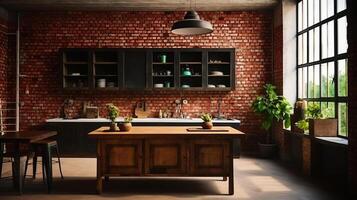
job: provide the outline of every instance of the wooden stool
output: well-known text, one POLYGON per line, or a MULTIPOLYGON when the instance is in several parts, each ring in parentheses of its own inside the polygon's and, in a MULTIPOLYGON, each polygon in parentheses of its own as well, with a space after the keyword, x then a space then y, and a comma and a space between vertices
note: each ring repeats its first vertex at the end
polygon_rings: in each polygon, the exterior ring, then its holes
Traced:
MULTIPOLYGON (((43 161, 42 151, 51 151, 53 148, 56 152, 56 155, 58 159, 58 160, 53 162, 59 162, 59 168, 62 180, 64 178, 63 176, 61 164, 59 149, 58 144, 56 139, 52 139, 50 138, 48 139, 47 139, 39 141, 32 143, 34 149, 33 164, 33 174, 32 178, 34 179, 36 178, 37 164, 37 158, 38 156, 42 156, 42 169, 43 179, 45 182, 46 172, 45 168, 45 164, 43 161)), ((25 175, 26 176, 28 166, 28 162, 30 158, 30 156, 26 159, 25 175)))

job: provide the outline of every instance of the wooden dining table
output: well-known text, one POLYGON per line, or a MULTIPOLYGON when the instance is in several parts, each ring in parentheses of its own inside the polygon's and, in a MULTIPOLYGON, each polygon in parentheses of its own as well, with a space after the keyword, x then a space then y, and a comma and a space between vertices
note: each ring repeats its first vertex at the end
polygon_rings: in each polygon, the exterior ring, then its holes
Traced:
MULTIPOLYGON (((56 131, 42 130, 31 130, 29 131, 10 132, 0 135, 0 163, 2 166, 3 155, 4 151, 3 144, 12 144, 14 153, 13 158, 14 159, 13 178, 14 187, 21 195, 23 190, 23 186, 26 156, 21 155, 21 145, 25 144, 29 145, 32 143, 45 139, 55 136, 57 133, 56 131)), ((45 164, 46 173, 46 177, 48 192, 50 192, 52 187, 52 158, 50 148, 46 148, 44 152, 43 161, 45 164)))

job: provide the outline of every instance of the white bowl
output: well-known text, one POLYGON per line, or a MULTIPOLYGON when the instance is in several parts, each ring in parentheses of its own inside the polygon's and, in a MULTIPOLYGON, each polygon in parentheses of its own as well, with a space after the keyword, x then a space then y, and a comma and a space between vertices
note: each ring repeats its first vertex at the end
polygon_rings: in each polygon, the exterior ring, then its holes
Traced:
POLYGON ((163 88, 164 86, 165 85, 161 83, 159 84, 154 84, 154 87, 157 88, 163 88))
POLYGON ((215 75, 219 76, 224 75, 224 73, 220 71, 211 71, 210 75, 215 75))

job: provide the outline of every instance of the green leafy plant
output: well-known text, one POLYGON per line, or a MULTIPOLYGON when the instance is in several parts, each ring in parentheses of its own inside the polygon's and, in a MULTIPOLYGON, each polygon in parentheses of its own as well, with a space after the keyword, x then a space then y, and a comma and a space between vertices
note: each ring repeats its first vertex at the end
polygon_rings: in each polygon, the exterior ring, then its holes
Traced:
MULTIPOLYGON (((252 106, 253 111, 263 116, 262 128, 266 130, 270 130, 272 125, 274 121, 279 121, 284 120, 284 127, 290 127, 290 115, 292 111, 292 107, 288 101, 284 96, 277 95, 275 86, 271 84, 266 84, 264 87, 264 95, 258 97, 253 101, 252 106)), ((267 143, 271 143, 271 131, 269 131, 267 135, 267 143)))
POLYGON ((212 116, 208 113, 204 113, 206 114, 202 114, 200 118, 205 122, 211 122, 212 120, 212 116))
POLYGON ((322 112, 320 106, 318 104, 312 103, 314 104, 309 104, 307 108, 307 114, 308 118, 315 119, 319 119, 323 118, 322 112))
POLYGON ((309 124, 307 120, 298 120, 300 121, 296 122, 296 125, 298 128, 303 130, 306 131, 309 129, 309 124))
POLYGON ((124 118, 124 123, 131 123, 132 121, 132 117, 130 116, 128 116, 124 118))
POLYGON ((106 104, 107 110, 107 117, 112 121, 110 122, 115 123, 115 119, 117 118, 119 114, 119 111, 118 106, 117 108, 114 104, 110 103, 108 104, 106 104))

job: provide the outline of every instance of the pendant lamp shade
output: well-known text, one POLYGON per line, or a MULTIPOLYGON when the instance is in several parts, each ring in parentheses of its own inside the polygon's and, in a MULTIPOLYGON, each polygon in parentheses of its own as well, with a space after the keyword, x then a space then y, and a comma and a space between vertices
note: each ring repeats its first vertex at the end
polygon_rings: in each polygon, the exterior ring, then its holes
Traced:
POLYGON ((174 23, 172 27, 171 32, 175 34, 182 35, 186 36, 195 35, 207 34, 213 32, 213 28, 211 23, 207 21, 201 20, 197 12, 193 11, 187 11, 183 20, 178 21, 174 23))

